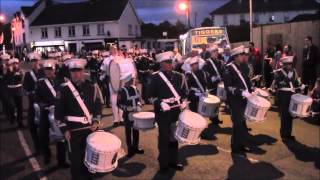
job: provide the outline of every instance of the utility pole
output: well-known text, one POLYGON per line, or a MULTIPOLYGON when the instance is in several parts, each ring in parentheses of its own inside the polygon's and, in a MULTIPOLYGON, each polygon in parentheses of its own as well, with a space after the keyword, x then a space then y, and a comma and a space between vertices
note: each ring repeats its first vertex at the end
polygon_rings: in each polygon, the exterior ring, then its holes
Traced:
POLYGON ((252 23, 253 19, 252 4, 252 0, 249 0, 249 17, 250 31, 250 41, 253 41, 253 21, 252 23))

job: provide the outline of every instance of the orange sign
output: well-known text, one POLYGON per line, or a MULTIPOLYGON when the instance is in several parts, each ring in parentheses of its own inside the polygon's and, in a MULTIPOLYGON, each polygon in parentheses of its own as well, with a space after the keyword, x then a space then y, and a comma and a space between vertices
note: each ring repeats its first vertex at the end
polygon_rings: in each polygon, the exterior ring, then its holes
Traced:
POLYGON ((192 32, 192 36, 215 36, 219 35, 224 34, 224 30, 222 29, 204 29, 202 30, 193 30, 192 32))

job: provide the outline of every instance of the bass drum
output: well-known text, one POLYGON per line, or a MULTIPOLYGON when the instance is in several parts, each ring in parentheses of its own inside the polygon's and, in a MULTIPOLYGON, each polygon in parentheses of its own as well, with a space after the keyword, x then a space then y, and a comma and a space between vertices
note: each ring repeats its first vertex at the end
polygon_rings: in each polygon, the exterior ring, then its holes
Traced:
POLYGON ((111 86, 114 92, 116 92, 121 88, 122 84, 120 80, 125 74, 132 73, 134 78, 136 78, 137 72, 136 73, 136 68, 132 59, 126 59, 122 57, 118 56, 117 56, 112 60, 111 61, 109 66, 110 82, 111 86))

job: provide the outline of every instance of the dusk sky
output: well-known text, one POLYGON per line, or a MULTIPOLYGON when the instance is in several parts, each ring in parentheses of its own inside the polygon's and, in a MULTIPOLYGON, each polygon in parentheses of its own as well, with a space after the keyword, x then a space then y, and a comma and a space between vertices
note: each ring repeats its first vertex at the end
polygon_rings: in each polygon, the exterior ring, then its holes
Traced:
MULTIPOLYGON (((159 23, 164 20, 169 20, 175 23, 178 18, 185 23, 186 22, 186 18, 184 14, 180 14, 176 9, 176 4, 178 0, 132 0, 135 4, 139 17, 145 22, 159 23)), ((209 13, 213 10, 229 1, 227 0, 191 0, 192 11, 191 12, 191 24, 194 25, 195 19, 194 21, 195 11, 197 14, 197 25, 199 25, 205 17, 209 17, 209 13)), ((0 9, 1 13, 4 13, 7 17, 11 18, 13 13, 19 10, 20 6, 30 6, 34 4, 37 0, 0 0, 0 9)), ((53 0, 59 2, 71 2, 80 1, 82 0, 53 0)))

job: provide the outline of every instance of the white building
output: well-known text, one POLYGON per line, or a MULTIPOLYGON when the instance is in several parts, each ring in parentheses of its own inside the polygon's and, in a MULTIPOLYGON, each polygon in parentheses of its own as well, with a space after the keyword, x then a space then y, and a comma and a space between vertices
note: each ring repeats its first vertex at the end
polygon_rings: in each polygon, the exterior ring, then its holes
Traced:
POLYGON ((13 32, 15 43, 18 51, 24 47, 31 48, 35 47, 39 51, 57 49, 78 52, 83 48, 88 50, 103 48, 108 45, 117 44, 121 47, 131 48, 135 45, 141 46, 140 38, 141 34, 141 29, 140 22, 132 2, 129 0, 92 0, 84 2, 70 3, 66 4, 60 3, 54 3, 50 0, 42 0, 30 7, 21 7, 21 11, 17 13, 17 17, 12 20, 12 26, 15 27, 13 32))
MULTIPOLYGON (((319 10, 320 4, 315 1, 317 0, 252 0, 253 6, 253 23, 261 25, 263 24, 282 23, 288 22, 298 15, 303 14, 315 14, 319 10)), ((214 24, 214 26, 218 26, 239 25, 244 22, 249 22, 249 0, 230 0, 229 2, 219 8, 215 10, 210 13, 214 24)))

